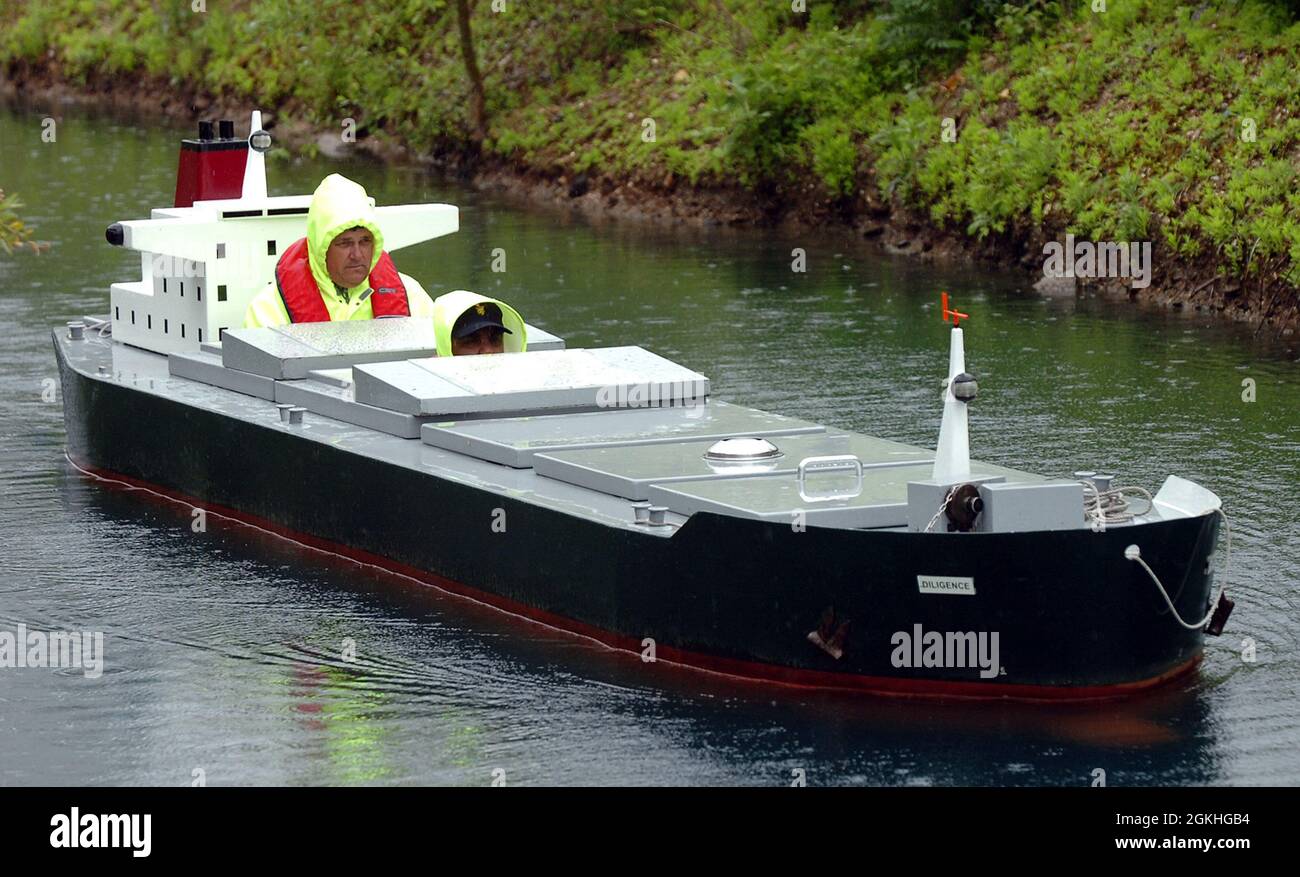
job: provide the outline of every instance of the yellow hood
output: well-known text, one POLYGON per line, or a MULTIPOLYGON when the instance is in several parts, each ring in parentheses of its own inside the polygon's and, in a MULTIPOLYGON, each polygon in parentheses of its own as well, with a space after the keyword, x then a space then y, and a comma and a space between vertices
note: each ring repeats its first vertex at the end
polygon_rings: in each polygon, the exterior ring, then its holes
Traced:
MULTIPOLYGON (((362 186, 338 174, 331 174, 323 180, 313 194, 307 217, 307 235, 309 262, 313 276, 324 296, 336 296, 336 288, 326 268, 326 253, 333 240, 341 233, 358 226, 366 228, 374 237, 374 252, 370 268, 372 271, 383 251, 383 237, 375 218, 373 199, 369 197, 362 186)), ((350 295, 363 293, 368 287, 368 279, 349 290, 350 295)))
POLYGON ((526 329, 522 317, 512 307, 501 301, 464 290, 457 290, 440 296, 433 301, 435 337, 438 356, 452 356, 451 331, 457 319, 467 310, 477 304, 495 304, 501 309, 503 325, 512 333, 504 335, 504 350, 508 353, 526 351, 526 329))

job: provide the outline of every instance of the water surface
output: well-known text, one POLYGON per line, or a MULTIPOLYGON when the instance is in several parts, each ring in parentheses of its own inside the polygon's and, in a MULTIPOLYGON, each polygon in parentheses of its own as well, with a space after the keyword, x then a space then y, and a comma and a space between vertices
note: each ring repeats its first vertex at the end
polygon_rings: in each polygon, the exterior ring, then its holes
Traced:
POLYGON ((488 784, 503 771, 508 784, 786 784, 799 769, 813 785, 1087 785, 1100 767, 1111 784, 1300 784, 1300 667, 1296 658, 1300 527, 1300 373, 1287 344, 1198 314, 1146 313, 1091 299, 1045 300, 1026 293, 1023 276, 888 256, 837 233, 709 232, 626 223, 595 226, 557 211, 529 211, 439 182, 420 171, 356 161, 279 161, 268 168, 272 194, 306 193, 331 170, 354 176, 382 203, 446 200, 461 206, 461 233, 397 253, 397 264, 434 294, 461 287, 501 296, 573 346, 640 344, 711 377, 717 397, 915 444, 936 443, 947 342, 936 299, 946 288, 967 313, 967 363, 981 380, 970 429, 977 458, 1050 474, 1101 468, 1153 491, 1170 472, 1200 481, 1222 496, 1234 530, 1230 590, 1239 604, 1224 637, 1209 640, 1200 672, 1154 694, 1118 705, 1071 707, 942 704, 832 695, 743 684, 642 662, 215 518, 197 535, 187 508, 89 480, 66 464, 61 404, 42 395, 56 375, 49 327, 108 308, 108 283, 138 277, 139 257, 107 246, 103 227, 171 202, 179 131, 61 110, 56 144, 40 141, 42 110, 0 111, 0 185, 28 201, 24 216, 53 247, 43 255, 0 259, 0 629, 102 630, 107 664, 97 680, 71 670, 0 669, 0 784, 189 784, 199 769, 209 784, 488 784), (791 271, 793 248, 807 251, 807 272, 791 271), (491 271, 493 248, 506 250, 506 272, 491 271), (1254 663, 1241 660, 1244 638, 1257 643, 1254 663), (1245 378, 1255 381, 1256 402, 1241 400, 1245 378), (356 662, 341 660, 344 640, 355 641, 356 662))

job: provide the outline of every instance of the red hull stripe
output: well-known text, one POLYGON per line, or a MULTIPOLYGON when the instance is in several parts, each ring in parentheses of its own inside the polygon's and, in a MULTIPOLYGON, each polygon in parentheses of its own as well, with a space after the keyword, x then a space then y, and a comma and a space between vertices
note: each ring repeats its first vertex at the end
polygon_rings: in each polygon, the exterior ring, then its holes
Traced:
MULTIPOLYGON (((697 653, 665 646, 656 647, 656 662, 748 681, 758 681, 802 688, 845 690, 885 696, 970 700, 1061 701, 1111 700, 1126 697, 1163 684, 1193 670, 1201 660, 1199 655, 1159 676, 1133 682, 1098 686, 1052 686, 879 677, 799 669, 697 653)), ((492 594, 376 554, 306 534, 247 513, 197 499, 157 485, 72 460, 68 461, 79 471, 97 479, 135 489, 248 526, 326 554, 343 557, 504 612, 530 622, 593 641, 641 660, 641 642, 636 638, 618 634, 492 594)))

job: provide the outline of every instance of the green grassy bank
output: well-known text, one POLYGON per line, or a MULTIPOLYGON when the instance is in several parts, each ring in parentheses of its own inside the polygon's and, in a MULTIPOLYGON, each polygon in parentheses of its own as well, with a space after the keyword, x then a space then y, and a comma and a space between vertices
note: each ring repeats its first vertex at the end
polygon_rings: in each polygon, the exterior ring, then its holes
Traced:
POLYGON ((985 0, 806 1, 794 0, 479 0, 470 4, 475 62, 482 75, 486 129, 477 137, 455 3, 410 0, 364 5, 341 0, 173 0, 7 0, 0 8, 0 77, 52 77, 89 88, 173 86, 277 108, 281 117, 336 131, 351 117, 362 137, 388 138, 423 154, 478 155, 530 173, 635 183, 645 190, 744 189, 781 209, 848 219, 904 211, 951 235, 1025 256, 1066 232, 1096 240, 1152 240, 1158 253, 1157 283, 1199 287, 1215 307, 1295 315, 1300 281, 1300 29, 1293 4, 1255 0, 1198 3, 1155 0, 1002 3, 985 0))

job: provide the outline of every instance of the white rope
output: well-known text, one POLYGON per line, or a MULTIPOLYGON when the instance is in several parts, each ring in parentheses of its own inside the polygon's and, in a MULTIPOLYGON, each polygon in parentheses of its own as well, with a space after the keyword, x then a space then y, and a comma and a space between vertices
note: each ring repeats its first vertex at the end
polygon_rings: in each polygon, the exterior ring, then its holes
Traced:
POLYGON ((1084 504, 1085 516, 1091 521, 1106 525, 1130 522, 1135 517, 1149 513, 1153 506, 1153 499, 1150 493, 1141 487, 1129 486, 1099 491, 1091 480, 1079 480, 1084 489, 1084 504), (1147 503, 1146 508, 1136 512, 1129 510, 1129 500, 1125 497, 1126 493, 1133 494, 1147 503))
MULTIPOLYGON (((1210 610, 1203 620, 1193 624, 1185 622, 1176 609, 1166 590, 1155 573, 1140 555, 1140 551, 1136 545, 1130 545, 1125 550, 1125 557, 1140 564, 1146 571, 1156 585, 1176 621, 1187 630, 1198 630, 1204 628, 1212 618, 1217 608, 1219 600, 1212 601, 1210 610)), ((1226 515, 1221 508, 1216 510, 1223 520, 1226 533, 1225 563, 1223 573, 1223 583, 1220 584, 1219 595, 1221 600, 1224 592, 1231 559, 1231 527, 1226 515)))

